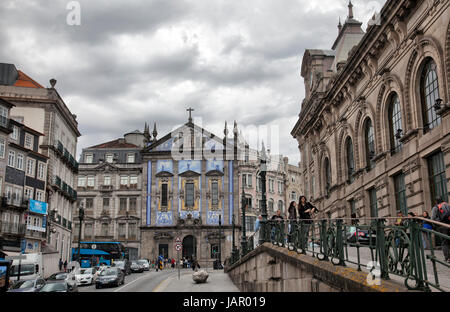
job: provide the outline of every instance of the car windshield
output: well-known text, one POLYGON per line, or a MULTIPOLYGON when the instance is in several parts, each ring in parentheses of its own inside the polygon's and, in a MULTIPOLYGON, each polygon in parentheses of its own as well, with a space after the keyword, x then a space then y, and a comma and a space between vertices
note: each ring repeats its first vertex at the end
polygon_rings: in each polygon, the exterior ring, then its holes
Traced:
MULTIPOLYGON (((20 274, 21 276, 26 275, 30 275, 34 274, 34 270, 35 268, 34 264, 21 264, 20 270, 20 274)), ((19 269, 19 265, 13 265, 11 268, 11 276, 18 276, 19 269)))
POLYGON ((140 264, 146 264, 149 263, 145 260, 138 260, 137 263, 140 264))
POLYGON ((34 287, 34 280, 30 280, 26 281, 20 281, 14 284, 12 288, 13 289, 22 289, 34 287))
POLYGON ((103 276, 112 276, 117 275, 117 271, 116 269, 108 268, 104 270, 103 270, 100 275, 103 276))
POLYGON ((126 264, 122 261, 116 261, 115 263, 114 261, 114 266, 121 267, 122 267, 126 264))
POLYGON ((58 273, 53 275, 49 278, 51 279, 56 280, 63 280, 67 278, 67 273, 58 273))
POLYGON ((87 268, 89 269, 81 269, 80 272, 81 275, 86 274, 93 274, 93 272, 92 268, 87 268))
POLYGON ((67 290, 67 286, 66 283, 62 282, 63 283, 51 283, 45 284, 41 290, 43 292, 52 292, 61 291, 65 291, 67 290))

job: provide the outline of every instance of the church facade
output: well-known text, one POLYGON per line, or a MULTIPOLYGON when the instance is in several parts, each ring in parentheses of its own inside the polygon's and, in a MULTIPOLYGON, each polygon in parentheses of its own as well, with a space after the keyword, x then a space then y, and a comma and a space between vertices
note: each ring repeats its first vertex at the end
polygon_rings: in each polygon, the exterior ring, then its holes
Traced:
MULTIPOLYGON (((190 117, 189 122, 160 139, 156 139, 157 134, 154 130, 153 138, 149 140, 147 147, 142 150, 142 165, 143 185, 142 192, 141 257, 150 259, 154 259, 160 255, 171 258, 197 258, 201 267, 210 267, 222 249, 222 262, 232 253, 232 229, 233 215, 238 225, 240 202, 239 204, 237 148, 232 144, 238 140, 225 138, 221 139, 194 124, 190 117), (176 250, 176 237, 181 240, 181 250, 176 250)), ((238 244, 238 229, 236 229, 236 244, 238 244)), ((238 131, 234 131, 235 139, 238 131)))

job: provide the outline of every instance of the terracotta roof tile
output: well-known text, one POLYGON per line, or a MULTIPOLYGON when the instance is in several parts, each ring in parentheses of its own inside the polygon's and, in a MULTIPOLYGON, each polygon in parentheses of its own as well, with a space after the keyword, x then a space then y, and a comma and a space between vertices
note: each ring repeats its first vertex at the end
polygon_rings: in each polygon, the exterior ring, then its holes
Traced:
POLYGON ((23 87, 40 88, 44 88, 44 87, 34 80, 24 73, 22 71, 18 70, 18 74, 19 74, 18 78, 14 85, 14 86, 19 87, 23 87))
POLYGON ((136 145, 124 142, 123 143, 123 139, 117 139, 112 141, 100 144, 95 146, 89 147, 89 149, 100 148, 138 148, 138 146, 136 145))

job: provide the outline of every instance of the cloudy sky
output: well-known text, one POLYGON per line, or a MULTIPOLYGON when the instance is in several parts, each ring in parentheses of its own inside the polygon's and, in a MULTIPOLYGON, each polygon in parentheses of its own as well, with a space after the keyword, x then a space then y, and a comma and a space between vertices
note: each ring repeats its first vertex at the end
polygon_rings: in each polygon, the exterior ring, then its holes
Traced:
MULTIPOLYGON (((243 127, 264 125, 278 127, 280 135, 280 152, 290 158, 290 163, 295 164, 299 161, 297 144, 290 134, 299 114, 304 94, 303 81, 300 75, 301 59, 306 48, 330 49, 337 35, 338 18, 346 19, 348 11, 347 0, 80 0, 81 14, 81 26, 67 25, 68 0, 3 0, 0 9, 0 62, 11 63, 46 87, 50 78, 58 80, 56 87, 71 111, 78 116, 79 127, 81 134, 78 145, 78 155, 83 148, 120 137, 125 133, 138 129, 143 130, 144 122, 157 123, 159 137, 188 120, 186 108, 191 107, 195 109, 193 116, 202 118, 202 126, 219 136, 223 135, 224 121, 228 121, 230 133, 234 119, 243 127)), ((355 17, 364 23, 363 30, 368 20, 385 1, 353 0, 355 17)))

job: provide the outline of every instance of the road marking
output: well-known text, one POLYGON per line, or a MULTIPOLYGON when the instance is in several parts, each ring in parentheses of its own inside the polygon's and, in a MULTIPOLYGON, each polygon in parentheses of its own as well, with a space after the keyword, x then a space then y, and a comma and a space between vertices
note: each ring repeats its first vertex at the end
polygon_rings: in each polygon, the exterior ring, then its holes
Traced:
POLYGON ((143 278, 148 277, 147 275, 144 275, 136 279, 131 282, 130 282, 115 290, 113 291, 116 292, 117 292, 126 287, 143 278))
MULTIPOLYGON (((172 274, 164 280, 159 283, 153 290, 152 292, 163 292, 174 278, 177 277, 178 274, 176 273, 174 273, 172 274)), ((191 273, 189 272, 184 272, 180 275, 185 275, 191 273)))

